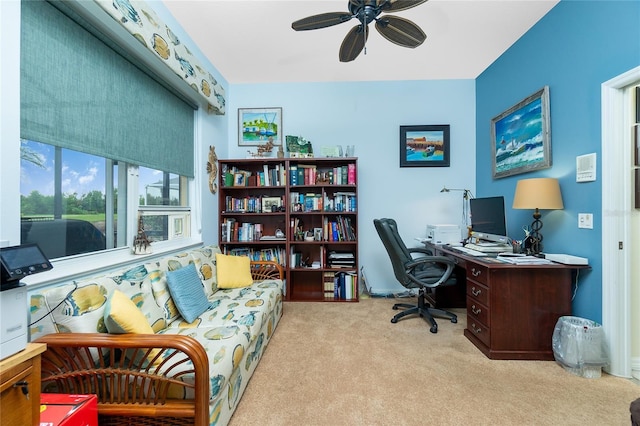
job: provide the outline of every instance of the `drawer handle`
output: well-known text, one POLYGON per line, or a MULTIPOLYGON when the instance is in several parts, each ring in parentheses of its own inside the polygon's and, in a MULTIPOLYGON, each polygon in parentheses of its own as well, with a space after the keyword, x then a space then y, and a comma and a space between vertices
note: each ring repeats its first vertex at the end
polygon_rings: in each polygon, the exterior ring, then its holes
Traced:
POLYGON ((474 323, 472 323, 471 326, 472 331, 476 334, 480 334, 481 332, 481 328, 476 326, 476 324, 474 323))
POLYGON ((479 308, 475 308, 477 307, 474 305, 472 305, 471 310, 473 314, 477 315, 481 313, 483 311, 479 308))
POLYGON ((20 387, 23 394, 26 396, 27 400, 29 399, 29 395, 28 382, 26 381, 20 381, 15 383, 14 383, 13 387, 16 388, 16 387, 20 387))
POLYGON ((476 297, 482 293, 481 289, 476 289, 475 286, 471 288, 471 291, 474 297, 475 295, 476 297))
POLYGON ((473 276, 476 277, 478 277, 482 272, 482 271, 478 269, 478 271, 474 266, 471 271, 473 276))

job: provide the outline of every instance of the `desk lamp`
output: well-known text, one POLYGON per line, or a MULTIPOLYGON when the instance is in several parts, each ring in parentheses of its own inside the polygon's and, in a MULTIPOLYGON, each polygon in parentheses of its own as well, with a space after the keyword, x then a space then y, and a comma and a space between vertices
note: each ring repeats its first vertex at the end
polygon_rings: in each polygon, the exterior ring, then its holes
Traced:
POLYGON ((513 209, 535 209, 533 216, 534 219, 531 225, 531 230, 528 236, 531 240, 531 254, 535 255, 539 255, 542 249, 542 243, 543 237, 540 231, 543 225, 541 219, 540 209, 547 210, 563 209, 563 203, 558 180, 554 178, 533 178, 529 179, 518 180, 516 187, 513 204, 513 209))
POLYGON ((440 193, 455 191, 459 191, 463 192, 463 222, 464 226, 468 229, 470 225, 469 222, 469 210, 468 203, 469 199, 474 198, 474 196, 469 189, 459 189, 447 188, 446 186, 441 189, 440 193))

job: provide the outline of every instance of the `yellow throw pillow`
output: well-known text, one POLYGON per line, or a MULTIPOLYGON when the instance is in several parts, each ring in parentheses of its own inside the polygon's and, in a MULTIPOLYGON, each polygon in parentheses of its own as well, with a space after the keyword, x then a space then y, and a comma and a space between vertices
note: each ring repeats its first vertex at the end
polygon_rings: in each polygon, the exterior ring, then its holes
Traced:
MULTIPOLYGON (((104 319, 105 325, 109 333, 116 334, 125 334, 129 333, 140 334, 155 334, 151 326, 142 312, 128 296, 119 290, 115 289, 110 294, 107 300, 104 315, 104 319)), ((157 366, 163 360, 160 358, 156 358, 160 351, 159 349, 152 349, 145 360, 142 353, 138 352, 135 361, 141 364, 146 368, 149 362, 155 359, 152 365, 157 366)))
POLYGON ((113 290, 113 292, 109 295, 105 309, 104 316, 105 325, 109 333, 118 334, 132 333, 141 334, 154 334, 153 330, 142 312, 129 297, 119 290, 113 290))
POLYGON ((216 253, 216 265, 218 288, 225 289, 246 287, 253 284, 253 279, 251 273, 249 256, 235 256, 216 253))

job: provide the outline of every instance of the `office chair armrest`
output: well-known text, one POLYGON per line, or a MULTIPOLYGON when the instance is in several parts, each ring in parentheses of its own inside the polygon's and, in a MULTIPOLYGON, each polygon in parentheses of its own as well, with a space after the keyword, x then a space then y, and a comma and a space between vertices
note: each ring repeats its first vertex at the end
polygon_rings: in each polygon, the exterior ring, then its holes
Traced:
POLYGON ((449 279, 454 270, 455 264, 451 259, 443 256, 430 256, 419 258, 405 264, 405 268, 407 273, 407 276, 411 281, 419 286, 434 288, 439 286, 449 279), (416 269, 420 266, 428 263, 439 264, 446 267, 446 269, 436 282, 431 282, 425 281, 425 278, 436 278, 431 276, 426 276, 423 272, 421 277, 421 271, 416 269))
POLYGON ((433 256, 433 251, 425 248, 413 247, 412 248, 408 248, 409 253, 419 253, 424 254, 428 256, 433 256))

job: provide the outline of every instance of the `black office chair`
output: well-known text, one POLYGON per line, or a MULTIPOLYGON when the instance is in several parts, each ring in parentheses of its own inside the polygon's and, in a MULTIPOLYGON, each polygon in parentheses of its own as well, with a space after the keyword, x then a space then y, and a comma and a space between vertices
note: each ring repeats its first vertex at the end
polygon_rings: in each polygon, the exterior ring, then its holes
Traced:
POLYGON ((423 248, 407 248, 399 234, 395 219, 385 218, 381 219, 374 219, 374 225, 383 243, 391 261, 396 279, 405 287, 409 289, 419 288, 417 306, 404 303, 395 304, 392 309, 407 308, 390 319, 393 324, 407 315, 417 314, 431 324, 430 331, 436 334, 438 327, 434 317, 449 318, 452 323, 457 323, 457 316, 450 312, 433 307, 425 300, 425 294, 438 286, 456 284, 455 277, 453 276, 454 262, 446 257, 434 256, 432 252, 423 248))

